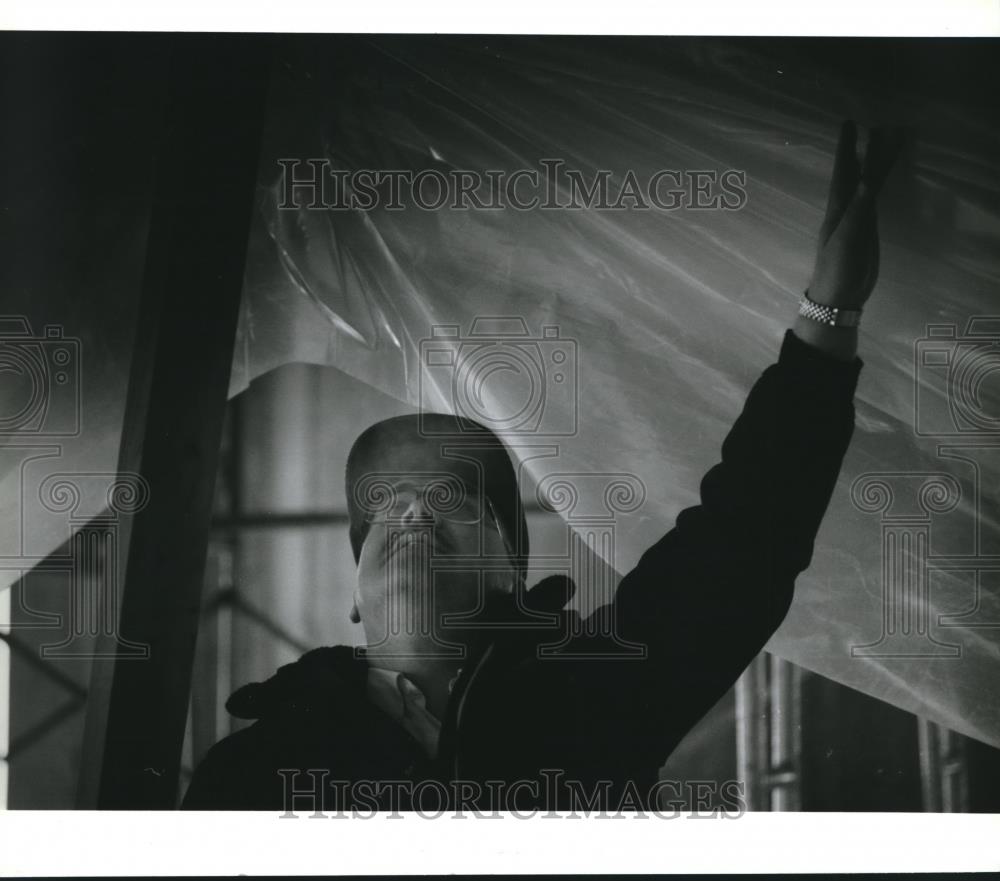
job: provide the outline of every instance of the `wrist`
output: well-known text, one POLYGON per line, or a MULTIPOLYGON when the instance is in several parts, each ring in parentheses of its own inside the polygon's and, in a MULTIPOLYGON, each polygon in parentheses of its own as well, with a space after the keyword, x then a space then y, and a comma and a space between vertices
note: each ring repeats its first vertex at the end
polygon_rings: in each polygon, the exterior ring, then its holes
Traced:
POLYGON ((799 315, 823 325, 838 327, 855 327, 860 323, 862 312, 861 308, 853 309, 842 306, 821 303, 812 298, 808 289, 799 302, 799 315))
POLYGON ((812 346, 837 359, 850 362, 857 356, 858 331, 856 326, 832 326, 818 322, 800 315, 793 325, 792 332, 801 341, 812 346))

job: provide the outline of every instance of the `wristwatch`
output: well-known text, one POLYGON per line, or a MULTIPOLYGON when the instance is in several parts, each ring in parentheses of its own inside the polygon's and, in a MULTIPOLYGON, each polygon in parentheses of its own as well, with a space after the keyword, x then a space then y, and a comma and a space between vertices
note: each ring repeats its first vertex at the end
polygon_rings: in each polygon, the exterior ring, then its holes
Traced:
POLYGON ((809 319, 829 326, 840 327, 856 327, 860 324, 862 309, 846 309, 818 304, 811 300, 806 292, 800 301, 798 314, 809 319))

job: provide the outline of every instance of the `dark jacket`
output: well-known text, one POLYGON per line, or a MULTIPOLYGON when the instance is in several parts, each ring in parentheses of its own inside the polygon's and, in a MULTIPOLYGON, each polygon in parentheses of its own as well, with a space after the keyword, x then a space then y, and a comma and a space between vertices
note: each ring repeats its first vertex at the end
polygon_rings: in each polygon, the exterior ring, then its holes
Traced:
MULTIPOLYGON (((449 781, 466 781, 468 798, 487 809, 570 806, 570 799, 598 793, 604 804, 620 805, 624 796, 648 803, 661 765, 683 737, 733 683, 782 622, 791 603, 795 577, 806 568, 854 427, 853 396, 862 362, 839 362, 786 333, 779 359, 754 384, 743 411, 723 443, 721 460, 702 479, 700 504, 681 511, 673 529, 647 550, 620 584, 613 602, 593 614, 613 617, 618 635, 647 647, 645 659, 623 659, 607 637, 581 634, 565 649, 573 658, 538 658, 536 643, 553 641, 553 631, 505 629, 485 640, 456 683, 443 724, 438 760, 427 760, 413 738, 366 699, 367 662, 348 647, 320 648, 281 668, 269 681, 242 687, 227 703, 230 713, 258 721, 215 745, 197 769, 184 801, 183 808, 286 810, 291 790, 312 791, 317 780, 332 793, 331 781, 437 781, 417 788, 417 801, 434 805, 446 794, 454 808, 457 789, 449 781), (511 790, 490 789, 487 781, 537 781, 511 790)), ((409 808, 413 790, 403 787, 379 798, 363 789, 342 790, 323 803, 326 808, 409 808)), ((299 796, 296 810, 312 809, 311 795, 299 796)), ((608 630, 592 625, 584 631, 599 634, 608 630)))

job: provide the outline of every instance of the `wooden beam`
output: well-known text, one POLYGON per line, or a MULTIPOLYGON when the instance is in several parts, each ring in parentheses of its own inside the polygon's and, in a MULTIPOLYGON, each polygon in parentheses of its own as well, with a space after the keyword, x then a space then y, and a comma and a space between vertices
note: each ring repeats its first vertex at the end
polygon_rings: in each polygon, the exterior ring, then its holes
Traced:
POLYGON ((118 631, 102 641, 119 652, 113 661, 94 659, 77 806, 116 809, 171 809, 175 804, 217 464, 250 225, 273 37, 261 35, 165 35, 169 65, 167 101, 119 461, 119 473, 138 473, 150 489, 147 507, 122 519, 119 537, 123 552, 118 631), (148 647, 148 657, 136 657, 121 649, 121 640, 148 647))

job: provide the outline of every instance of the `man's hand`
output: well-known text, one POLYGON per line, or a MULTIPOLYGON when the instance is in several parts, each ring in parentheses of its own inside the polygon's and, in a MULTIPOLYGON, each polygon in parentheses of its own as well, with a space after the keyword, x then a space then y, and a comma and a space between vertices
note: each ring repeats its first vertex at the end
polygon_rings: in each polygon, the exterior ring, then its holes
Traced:
MULTIPOLYGON (((829 192, 826 214, 820 230, 814 271, 807 292, 810 299, 819 304, 850 309, 859 309, 866 303, 876 285, 879 265, 879 248, 876 211, 877 196, 899 152, 903 136, 899 129, 871 128, 863 164, 859 162, 856 145, 857 133, 854 123, 848 120, 842 125, 829 192)), ((800 317, 793 330, 799 338, 843 360, 852 360, 856 352, 857 330, 852 328, 831 327, 800 317)))

